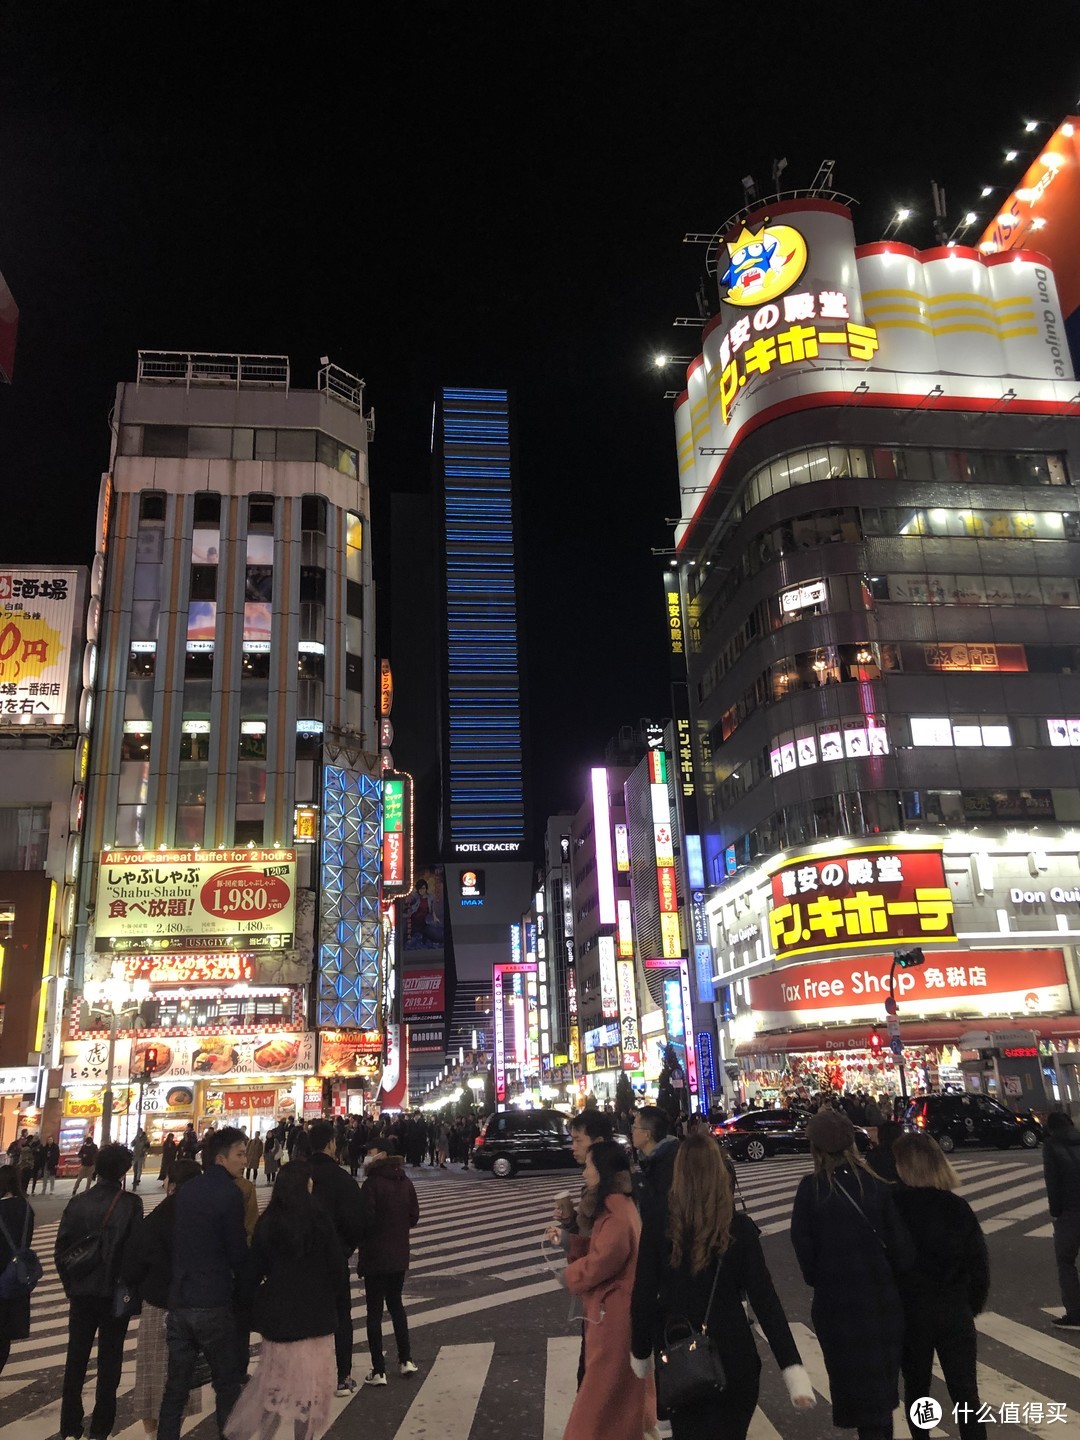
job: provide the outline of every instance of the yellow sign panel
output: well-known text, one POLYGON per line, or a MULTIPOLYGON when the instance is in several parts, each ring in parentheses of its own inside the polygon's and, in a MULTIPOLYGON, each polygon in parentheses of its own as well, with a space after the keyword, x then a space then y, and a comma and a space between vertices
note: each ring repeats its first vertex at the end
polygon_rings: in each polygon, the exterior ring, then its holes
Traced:
POLYGON ((660 917, 663 958, 668 959, 676 959, 682 957, 681 934, 678 914, 662 913, 660 917))

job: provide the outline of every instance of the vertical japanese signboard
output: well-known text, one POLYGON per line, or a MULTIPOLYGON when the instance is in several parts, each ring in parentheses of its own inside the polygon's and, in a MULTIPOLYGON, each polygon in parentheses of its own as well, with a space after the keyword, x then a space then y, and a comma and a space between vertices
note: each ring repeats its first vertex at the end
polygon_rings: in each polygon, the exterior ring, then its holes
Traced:
POLYGON ((405 895, 412 889, 412 777, 405 773, 388 772, 383 775, 383 851, 382 880, 384 896, 405 895))

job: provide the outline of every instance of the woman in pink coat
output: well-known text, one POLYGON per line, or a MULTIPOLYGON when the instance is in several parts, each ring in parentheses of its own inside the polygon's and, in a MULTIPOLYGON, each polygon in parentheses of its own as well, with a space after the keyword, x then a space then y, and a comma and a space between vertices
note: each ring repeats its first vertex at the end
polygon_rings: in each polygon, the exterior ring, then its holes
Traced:
POLYGON ((584 1182, 597 1202, 586 1253, 570 1260, 563 1275, 567 1289, 583 1298, 585 1329, 585 1372, 564 1435, 564 1440, 640 1440, 656 1421, 654 1378, 637 1379, 630 1364, 630 1302, 634 1283, 641 1223, 636 1204, 625 1191, 630 1177, 628 1151, 611 1141, 593 1143, 584 1167, 584 1182))

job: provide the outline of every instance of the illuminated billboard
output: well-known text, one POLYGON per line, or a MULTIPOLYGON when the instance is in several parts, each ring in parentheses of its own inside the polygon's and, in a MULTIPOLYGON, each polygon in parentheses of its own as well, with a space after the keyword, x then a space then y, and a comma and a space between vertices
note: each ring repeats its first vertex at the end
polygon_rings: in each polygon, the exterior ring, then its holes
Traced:
POLYGON ((617 919, 613 866, 612 843, 607 771, 603 768, 594 768, 591 773, 591 780, 594 822, 594 837, 599 907, 599 920, 602 925, 615 924, 617 919))
POLYGON ((11 567, 0 570, 0 724, 5 728, 30 725, 54 726, 72 722, 68 711, 71 694, 72 642, 76 628, 77 570, 32 569, 11 567))
POLYGON ((1080 248, 1076 242, 1080 233, 1080 117, 1070 115, 1060 124, 1021 177, 1018 185, 995 211, 977 243, 979 250, 988 255, 1031 249, 1047 257, 1053 268, 1062 313, 1067 320, 1080 305, 1080 248))
POLYGON ((226 948, 238 941, 247 947, 292 948, 295 925, 296 851, 289 849, 250 849, 206 851, 147 851, 114 849, 102 852, 98 875, 95 940, 96 950, 183 950, 226 948))
POLYGON ((777 961, 855 949, 878 948, 895 943, 956 943, 953 897, 945 877, 941 846, 902 850, 886 846, 858 845, 831 847, 828 852, 799 855, 785 861, 771 876, 771 899, 767 919, 770 941, 777 961))
POLYGON ((413 853, 413 804, 412 777, 406 773, 386 772, 383 776, 383 836, 382 885, 384 897, 407 894, 412 887, 413 853))

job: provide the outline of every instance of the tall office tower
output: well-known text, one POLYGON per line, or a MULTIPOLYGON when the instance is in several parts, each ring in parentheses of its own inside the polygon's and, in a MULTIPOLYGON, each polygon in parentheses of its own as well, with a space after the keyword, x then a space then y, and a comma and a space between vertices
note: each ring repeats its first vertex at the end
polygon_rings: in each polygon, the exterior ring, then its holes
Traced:
MULTIPOLYGON (((304 1077, 315 1075, 315 1032, 341 1031, 327 1068, 334 1074, 360 1074, 381 1027, 379 874, 381 824, 367 459, 370 431, 361 382, 328 364, 319 371, 317 389, 294 389, 287 358, 140 352, 137 380, 117 387, 110 477, 106 477, 100 544, 106 575, 83 872, 83 921, 76 956, 77 989, 109 978, 137 988, 136 1034, 126 1040, 116 1072, 125 1083, 144 1074, 147 1049, 154 1051, 152 1117, 159 1128, 229 1112, 250 1120, 301 1111, 304 1077)), ((85 1004, 71 1015, 71 1039, 81 1043, 92 1017, 85 1004)))
POLYGON ((487 1013, 493 965, 506 960, 510 926, 518 922, 531 897, 531 864, 520 858, 525 850, 528 818, 524 779, 521 646, 510 404, 505 390, 444 388, 437 395, 433 442, 441 525, 440 558, 446 599, 440 695, 441 850, 446 868, 447 899, 457 983, 448 1047, 470 1049, 472 1032, 487 1013), (464 894, 462 876, 467 872, 475 879, 464 894))
POLYGON ((1047 1104, 1039 1062, 1078 1036, 1077 977, 1080 793, 1080 667, 1075 618, 1080 601, 1080 424, 1052 269, 1042 255, 1020 249, 990 255, 958 244, 922 251, 892 240, 855 246, 850 210, 832 196, 757 204, 717 235, 709 261, 719 283, 719 305, 675 408, 682 506, 667 600, 672 639, 688 665, 700 818, 723 1055, 746 1088, 777 1094, 782 1078, 901 1091, 906 1067, 916 1085, 991 1084, 961 1070, 965 1055, 992 1048, 1011 1063, 995 1093, 1047 1104), (894 953, 922 949, 927 960, 895 974, 902 1018, 883 1023, 894 953), (971 1049, 971 1035, 996 1031, 1020 1015, 1018 1038, 971 1049))

